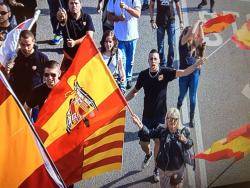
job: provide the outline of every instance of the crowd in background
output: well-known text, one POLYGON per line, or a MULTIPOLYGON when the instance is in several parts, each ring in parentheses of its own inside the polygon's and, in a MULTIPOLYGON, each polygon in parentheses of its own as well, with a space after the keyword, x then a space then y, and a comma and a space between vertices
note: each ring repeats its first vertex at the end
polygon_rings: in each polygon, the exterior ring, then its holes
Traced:
MULTIPOLYGON (((97 12, 102 14, 102 25, 103 33, 99 50, 118 85, 128 101, 135 97, 140 89, 144 88, 144 103, 142 121, 134 113, 133 118, 134 122, 139 128, 140 145, 145 154, 142 164, 142 168, 146 167, 153 155, 149 145, 151 137, 155 140, 154 155, 155 160, 154 181, 161 181, 161 186, 165 187, 171 184, 180 188, 183 182, 185 164, 185 152, 191 148, 193 144, 190 135, 189 129, 181 127, 180 112, 183 100, 189 89, 190 107, 190 119, 189 128, 195 127, 194 121, 196 98, 201 67, 204 62, 204 55, 205 44, 203 40, 204 36, 201 21, 197 21, 195 25, 186 27, 182 15, 181 0, 143 0, 142 5, 140 0, 97 0, 97 12), (152 28, 156 30, 157 44, 158 49, 152 49, 148 55, 148 68, 141 71, 134 87, 132 83, 133 70, 137 41, 144 35, 139 33, 138 22, 142 12, 148 9, 150 13, 149 22, 152 28), (167 98, 166 94, 168 83, 179 76, 179 95, 176 108, 172 108, 168 111, 166 106, 167 98), (179 38, 179 50, 175 51, 175 27, 178 23, 182 32, 179 38), (179 53, 179 70, 173 68, 175 53, 179 53), (165 37, 167 38, 168 50, 164 47, 165 37), (178 18, 174 15, 176 10, 178 18)), ((87 33, 92 38, 95 31, 95 26, 90 15, 84 12, 82 8, 84 2, 77 0, 47 0, 50 12, 50 18, 54 36, 50 43, 52 45, 57 45, 63 42, 63 52, 64 56, 62 62, 51 60, 35 46, 36 32, 36 24, 31 31, 25 30, 21 32, 19 40, 20 47, 15 58, 10 60, 6 67, 5 72, 13 89, 29 115, 35 121, 39 110, 43 105, 52 88, 60 81, 60 77, 65 73, 70 66, 79 46, 87 33)), ((0 39, 1 43, 5 40, 6 34, 23 21, 33 16, 37 7, 37 0, 5 0, 0 3, 0 39)), ((196 7, 200 9, 208 3, 203 1, 196 7)), ((210 0, 210 11, 213 12, 214 0, 210 0)))

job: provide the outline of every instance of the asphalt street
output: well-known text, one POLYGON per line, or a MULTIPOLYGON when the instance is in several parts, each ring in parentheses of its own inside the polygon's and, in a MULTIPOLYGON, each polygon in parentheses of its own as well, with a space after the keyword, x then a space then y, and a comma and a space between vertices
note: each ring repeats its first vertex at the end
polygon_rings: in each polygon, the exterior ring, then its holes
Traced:
MULTIPOLYGON (((250 93, 248 97, 242 94, 242 90, 250 83, 250 52, 239 49, 230 41, 216 53, 209 58, 207 63, 202 68, 198 96, 198 102, 195 119, 196 123, 195 129, 192 130, 192 136, 195 142, 195 148, 196 152, 201 151, 209 147, 213 141, 220 139, 226 136, 229 131, 238 127, 250 121, 250 93)), ((141 172, 141 165, 144 155, 140 148, 137 133, 137 128, 132 122, 128 113, 127 115, 124 143, 123 164, 122 170, 109 173, 87 180, 77 183, 75 187, 145 187, 159 187, 159 183, 154 183, 152 177, 154 166, 153 160, 148 167, 141 172)), ((209 36, 206 40, 208 45, 206 52, 207 56, 211 53, 232 35, 234 31, 242 25, 250 15, 250 0, 241 0, 237 1, 229 0, 216 1, 215 10, 217 12, 227 11, 236 13, 238 18, 235 24, 222 33, 209 36)), ((150 19, 148 11, 142 13, 139 23, 139 27, 140 37, 138 41, 134 69, 134 83, 140 71, 148 67, 147 59, 149 51, 153 48, 157 48, 156 39, 156 31, 151 29, 149 21, 150 19)), ((49 45, 49 40, 53 37, 50 22, 48 6, 46 0, 40 0, 38 8, 42 11, 38 21, 37 43, 39 48, 48 55, 50 59, 54 59, 60 61, 62 58, 61 45, 57 46, 53 46, 49 45)), ((189 169, 186 178, 185 187, 206 187, 232 160, 219 161, 214 163, 205 162, 201 160, 197 161, 197 167, 195 174, 189 169)), ((250 181, 250 157, 248 156, 238 162, 226 173, 221 177, 215 185, 224 185, 242 182, 250 181)), ((214 15, 207 12, 209 7, 205 7, 203 11, 197 11, 195 8, 199 2, 198 0, 183 0, 182 4, 185 15, 185 25, 192 24, 198 19, 206 20, 214 15)), ((83 0, 84 11, 90 14, 93 20, 96 31, 93 37, 98 47, 102 35, 101 26, 101 15, 96 13, 96 7, 97 1, 93 0, 83 0)), ((175 107, 178 95, 178 80, 176 79, 168 85, 168 107, 175 107)), ((134 112, 141 117, 143 104, 143 91, 140 91, 136 98, 129 103, 134 112)), ((187 109, 190 107, 185 103, 182 109, 182 116, 184 125, 189 122, 187 109)), ((178 19, 176 32, 178 33, 178 19)))

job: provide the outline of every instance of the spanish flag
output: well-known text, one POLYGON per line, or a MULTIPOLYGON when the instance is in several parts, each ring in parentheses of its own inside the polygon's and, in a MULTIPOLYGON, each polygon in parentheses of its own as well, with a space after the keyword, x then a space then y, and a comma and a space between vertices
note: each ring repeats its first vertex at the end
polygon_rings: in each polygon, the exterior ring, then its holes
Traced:
POLYGON ((205 159, 206 160, 211 161, 215 161, 225 159, 234 158, 238 160, 244 157, 249 153, 250 153, 250 124, 247 124, 229 133, 227 137, 223 139, 217 141, 213 143, 211 147, 205 151, 196 155, 195 158, 205 159))
POLYGON ((250 20, 248 20, 235 34, 231 37, 232 41, 241 49, 246 50, 250 50, 250 20))
POLYGON ((100 53, 89 35, 87 35, 82 42, 74 59, 72 64, 59 83, 53 89, 39 114, 35 127, 64 180, 68 184, 72 184, 84 178, 88 178, 108 171, 120 169, 122 162, 122 152, 124 135, 125 117, 124 107, 126 106, 126 101, 104 62, 100 53))
POLYGON ((234 22, 235 22, 236 18, 236 16, 232 14, 228 14, 222 15, 224 14, 218 14, 217 17, 210 19, 205 23, 203 25, 203 30, 205 35, 212 33, 218 33, 223 31, 224 30, 234 22))
POLYGON ((7 82, 1 71, 0 73, 0 114, 1 118, 0 135, 0 187, 12 188, 21 187, 29 188, 38 187, 44 188, 55 187, 65 187, 63 183, 51 164, 46 154, 44 149, 38 139, 30 122, 28 122, 28 117, 24 115, 24 111, 19 108, 21 106, 7 82))

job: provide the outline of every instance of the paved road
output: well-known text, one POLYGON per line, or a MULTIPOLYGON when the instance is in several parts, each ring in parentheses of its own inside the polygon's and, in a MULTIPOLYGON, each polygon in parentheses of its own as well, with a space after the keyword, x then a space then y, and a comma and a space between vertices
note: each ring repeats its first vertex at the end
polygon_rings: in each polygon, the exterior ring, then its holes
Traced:
MULTIPOLYGON (((228 131, 250 121, 250 99, 245 96, 241 92, 246 85, 250 83, 250 52, 237 49, 233 43, 229 42, 223 48, 210 58, 208 63, 203 67, 202 72, 198 96, 198 106, 196 116, 196 128, 191 131, 196 144, 195 149, 199 151, 210 146, 212 142, 225 136, 228 131)), ((143 171, 139 170, 144 156, 138 144, 137 129, 132 123, 130 117, 127 117, 122 171, 109 173, 86 181, 79 182, 75 187, 159 187, 159 184, 153 183, 152 173, 154 166, 151 162, 149 167, 143 171)), ((233 31, 243 23, 249 15, 250 0, 232 1, 234 0, 221 0, 216 3, 215 11, 233 11, 238 13, 239 17, 235 25, 221 34, 213 35, 207 39, 208 46, 207 53, 208 55, 231 36, 233 31)), ((139 29, 142 37, 138 40, 138 45, 136 54, 134 75, 135 80, 140 71, 147 68, 147 55, 151 48, 156 48, 156 33, 150 28, 148 12, 143 12, 139 22, 139 29)), ((47 54, 52 59, 60 60, 62 57, 60 46, 52 46, 48 45, 48 41, 52 36, 52 31, 49 20, 49 12, 46 0, 42 0, 38 2, 42 13, 39 19, 37 42, 41 50, 47 54)), ((230 160, 213 163, 206 163, 199 161, 195 175, 189 172, 189 177, 185 187, 203 187, 208 183, 224 168, 229 164, 230 160), (191 179, 196 177, 196 182, 191 179)), ((221 178, 217 185, 221 185, 250 180, 250 158, 248 157, 240 161, 227 173, 221 178)), ((210 18, 212 15, 207 13, 208 9, 199 12, 192 8, 198 4, 198 0, 189 1, 183 0, 183 6, 185 13, 185 22, 192 24, 198 19, 210 18)), ((92 0, 84 0, 84 10, 91 15, 95 25, 96 31, 94 38, 98 46, 102 34, 101 27, 100 15, 96 14, 96 1, 92 0)), ((178 95, 178 82, 176 80, 169 84, 168 93, 168 106, 175 106, 178 95)), ((137 114, 141 115, 143 102, 143 93, 141 90, 138 96, 130 102, 131 107, 137 114)), ((187 105, 184 105, 182 110, 183 122, 188 124, 187 105)))

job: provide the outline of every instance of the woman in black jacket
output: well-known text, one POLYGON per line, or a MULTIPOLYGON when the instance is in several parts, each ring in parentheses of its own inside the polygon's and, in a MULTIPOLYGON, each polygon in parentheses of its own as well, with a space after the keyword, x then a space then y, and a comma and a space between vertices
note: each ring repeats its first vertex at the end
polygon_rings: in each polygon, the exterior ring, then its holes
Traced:
POLYGON ((160 146, 156 161, 158 167, 160 172, 160 183, 161 187, 167 188, 172 186, 176 188, 181 188, 183 183, 185 164, 186 159, 185 158, 185 152, 193 146, 193 142, 190 138, 190 134, 189 129, 181 127, 180 113, 178 109, 172 108, 167 112, 165 122, 165 126, 160 126, 156 129, 148 130, 147 127, 142 124, 138 116, 134 115, 132 117, 134 122, 140 129, 139 133, 139 137, 143 137, 158 138, 160 141, 160 146))

